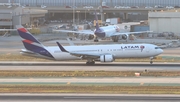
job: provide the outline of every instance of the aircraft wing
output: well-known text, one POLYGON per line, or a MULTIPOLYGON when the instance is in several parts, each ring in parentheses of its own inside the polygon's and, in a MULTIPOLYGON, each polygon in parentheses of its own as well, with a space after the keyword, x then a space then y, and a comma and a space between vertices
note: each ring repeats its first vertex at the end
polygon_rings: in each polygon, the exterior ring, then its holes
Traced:
POLYGON ((124 34, 128 35, 132 34, 136 34, 149 33, 154 31, 142 31, 138 32, 118 32, 110 36, 112 37, 113 36, 124 35, 124 34))
POLYGON ((75 52, 77 53, 73 52, 69 52, 70 54, 75 56, 80 57, 83 59, 91 58, 95 59, 100 57, 100 55, 99 54, 95 54, 91 53, 92 54, 88 53, 79 53, 75 52))
POLYGON ((79 57, 83 58, 81 59, 94 58, 95 59, 100 57, 102 54, 101 55, 99 54, 93 53, 89 53, 75 52, 70 52, 65 49, 64 48, 58 41, 57 44, 62 52, 66 52, 71 54, 72 55, 79 57))
POLYGON ((0 31, 16 31, 18 29, 0 29, 0 31))
MULTIPOLYGON (((0 29, 0 31, 17 31, 17 29, 0 29)), ((33 28, 25 28, 29 30, 33 28)))
POLYGON ((72 33, 87 34, 92 34, 93 36, 94 32, 90 30, 81 30, 77 31, 65 30, 54 30, 52 31, 59 32, 72 33))

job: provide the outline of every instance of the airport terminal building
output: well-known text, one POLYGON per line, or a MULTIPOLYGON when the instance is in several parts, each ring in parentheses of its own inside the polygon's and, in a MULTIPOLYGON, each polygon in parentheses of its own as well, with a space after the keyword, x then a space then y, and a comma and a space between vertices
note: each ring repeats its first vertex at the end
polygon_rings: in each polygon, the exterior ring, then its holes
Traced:
MULTIPOLYGON (((0 18, 0 28, 14 28, 14 25, 21 24, 31 24, 37 19, 42 17, 46 17, 49 20, 60 20, 60 19, 68 21, 71 20, 71 24, 74 15, 75 20, 78 19, 78 23, 79 25, 79 20, 84 20, 84 19, 88 20, 90 18, 94 20, 94 16, 93 13, 95 9, 98 13, 104 15, 104 19, 113 17, 117 17, 125 19, 132 19, 132 21, 148 20, 149 18, 150 26, 151 30, 152 30, 159 33, 164 31, 163 28, 166 28, 167 32, 170 31, 176 33, 180 33, 179 29, 177 28, 178 26, 173 27, 173 29, 169 29, 169 26, 174 24, 171 21, 175 22, 179 22, 179 18, 178 17, 178 21, 173 15, 165 17, 161 16, 159 12, 153 12, 157 10, 147 9, 143 8, 143 7, 147 6, 151 6, 154 7, 155 5, 170 6, 180 6, 180 0, 1 0, 0 3, 0 9, 1 7, 0 13, 1 17, 0 18), (142 8, 118 9, 117 9, 113 7, 118 5, 121 6, 131 6, 129 7, 137 6, 142 7, 142 8), (97 8, 102 5, 106 5, 110 8, 103 8, 102 12, 100 9, 96 9, 97 8), (95 7, 93 9, 89 9, 83 8, 85 6, 91 6, 95 7), (8 3, 15 6, 10 7, 7 5, 2 4, 4 3, 8 3), (78 8, 66 8, 66 6, 73 6, 73 5, 77 7, 78 8), (165 21, 171 22, 169 25, 162 23, 165 21), (39 7, 46 4, 47 8, 43 8, 39 7), (25 5, 25 8, 21 7, 25 5), (149 12, 149 16, 148 18, 148 14, 149 12), (157 25, 161 25, 161 27, 159 26, 157 25), (15 5, 18 4, 20 5, 15 5), (169 17, 168 19, 166 18, 169 17)), ((179 15, 179 11, 178 11, 174 13, 178 15, 179 15)), ((163 9, 162 7, 160 10, 163 9)))
POLYGON ((100 6, 101 2, 106 2, 106 5, 109 6, 123 5, 128 6, 153 6, 157 5, 168 6, 179 6, 180 4, 180 0, 5 0, 1 0, 1 2, 8 2, 19 3, 23 5, 36 6, 42 5, 43 4, 47 6, 58 6, 73 5, 73 1, 74 1, 75 5, 78 6, 90 5, 93 6, 100 6))

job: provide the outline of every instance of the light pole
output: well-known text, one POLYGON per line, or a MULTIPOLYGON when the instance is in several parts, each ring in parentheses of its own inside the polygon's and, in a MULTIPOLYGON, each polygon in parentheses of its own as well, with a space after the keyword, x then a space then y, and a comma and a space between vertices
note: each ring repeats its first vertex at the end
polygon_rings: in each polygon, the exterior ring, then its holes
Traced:
POLYGON ((86 20, 86 8, 85 10, 85 22, 86 20))
POLYGON ((79 24, 79 15, 80 11, 76 11, 78 14, 78 26, 79 24))
POLYGON ((75 24, 75 15, 74 13, 75 9, 74 11, 75 7, 75 0, 73 0, 73 27, 75 24))
POLYGON ((90 8, 86 9, 85 10, 85 22, 87 17, 86 16, 86 10, 87 10, 87 12, 88 14, 90 9, 88 9, 90 8))

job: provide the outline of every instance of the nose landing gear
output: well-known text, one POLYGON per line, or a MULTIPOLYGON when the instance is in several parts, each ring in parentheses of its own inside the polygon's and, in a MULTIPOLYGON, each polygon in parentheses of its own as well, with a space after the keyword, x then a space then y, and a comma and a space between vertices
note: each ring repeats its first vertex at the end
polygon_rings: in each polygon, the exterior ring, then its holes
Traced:
POLYGON ((154 57, 150 57, 150 64, 153 64, 153 61, 154 57))

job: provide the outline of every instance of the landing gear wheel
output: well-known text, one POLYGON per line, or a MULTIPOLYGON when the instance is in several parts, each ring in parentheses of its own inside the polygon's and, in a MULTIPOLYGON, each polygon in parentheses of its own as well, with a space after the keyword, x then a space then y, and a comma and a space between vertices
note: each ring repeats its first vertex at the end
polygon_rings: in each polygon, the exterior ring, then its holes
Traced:
POLYGON ((114 41, 114 42, 118 42, 119 37, 116 37, 114 41))
POLYGON ((116 39, 113 40, 114 42, 118 42, 118 40, 116 39))
POLYGON ((89 65, 91 63, 87 62, 86 61, 86 65, 89 65))
POLYGON ((95 61, 90 61, 92 62, 86 62, 86 65, 94 65, 95 63, 95 61))
POLYGON ((98 42, 98 39, 95 39, 94 42, 98 42))
POLYGON ((150 64, 153 64, 153 61, 154 57, 150 57, 150 64))
POLYGON ((99 41, 97 37, 95 37, 94 42, 98 42, 99 41))
POLYGON ((91 64, 94 65, 95 63, 95 61, 92 61, 91 64))

